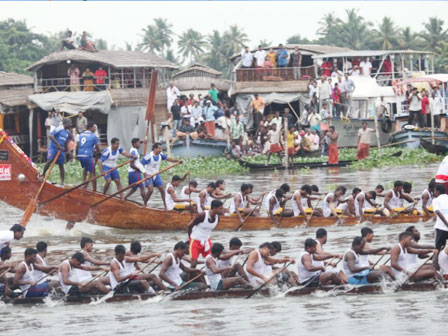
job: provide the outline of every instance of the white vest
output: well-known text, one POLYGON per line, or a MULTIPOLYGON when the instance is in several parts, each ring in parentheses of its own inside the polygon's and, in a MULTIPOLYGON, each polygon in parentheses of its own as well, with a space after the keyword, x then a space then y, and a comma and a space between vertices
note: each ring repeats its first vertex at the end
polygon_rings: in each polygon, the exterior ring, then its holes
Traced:
MULTIPOLYGON (((247 207, 248 199, 247 201, 247 197, 248 196, 244 197, 241 192, 237 194, 240 196, 241 200, 239 207, 239 208, 243 209, 247 207)), ((229 209, 229 213, 232 214, 236 212, 236 206, 235 197, 234 197, 230 205, 229 209)))
POLYGON ((356 196, 354 204, 355 206, 355 212, 358 217, 362 215, 366 209, 374 209, 374 206, 367 200, 365 192, 361 192, 356 196), (359 199, 362 195, 364 198, 363 206, 360 210, 359 199))
MULTIPOLYGON (((186 194, 186 190, 190 187, 188 186, 184 186, 181 190, 180 194, 180 198, 183 199, 191 199, 191 193, 189 194, 190 195, 186 194)), ((183 202, 183 204, 188 205, 189 205, 189 202, 183 202)))
MULTIPOLYGON (((80 282, 87 282, 91 280, 92 278, 91 272, 78 268, 74 270, 74 272, 76 275, 77 281, 80 282)), ((85 260, 83 264, 85 266, 90 266, 92 265, 89 261, 85 260)), ((80 253, 84 254, 81 250, 80 253)))
POLYGON ((218 259, 213 257, 210 253, 205 260, 205 266, 204 270, 210 285, 211 290, 217 290, 218 285, 222 278, 220 273, 213 273, 211 269, 209 269, 207 265, 207 261, 210 257, 211 258, 213 259, 216 265, 216 267, 220 267, 218 265, 218 259))
MULTIPOLYGON (((137 157, 137 162, 140 158, 140 154, 137 148, 133 147, 132 147, 129 152, 132 155, 137 157)), ((136 170, 131 167, 131 165, 129 165, 128 170, 128 172, 135 172, 136 170)))
MULTIPOLYGON (((254 263, 253 268, 256 272, 263 275, 263 276, 267 275, 266 270, 266 265, 259 251, 260 250, 257 250, 258 258, 257 262, 254 263)), ((247 271, 247 264, 244 269, 247 274, 249 281, 251 285, 259 285, 265 282, 261 279, 256 276, 253 275, 247 271)))
MULTIPOLYGON (((20 280, 29 282, 30 281, 35 281, 34 272, 34 267, 31 263, 29 268, 25 261, 24 260, 21 264, 25 265, 25 272, 20 280)), ((32 286, 30 285, 21 285, 20 287, 25 296, 26 296, 27 290, 32 286)))
POLYGON ((274 190, 270 191, 270 192, 266 194, 264 201, 264 206, 266 210, 266 212, 269 212, 269 203, 272 196, 275 195, 275 190, 274 190))
POLYGON ((302 251, 297 262, 298 270, 299 283, 303 283, 305 282, 320 272, 318 271, 308 271, 305 267, 302 261, 302 257, 305 255, 310 255, 312 263, 314 263, 314 261, 313 257, 310 253, 305 250, 303 251, 302 251))
POLYGON ((216 227, 219 221, 219 216, 217 215, 215 216, 215 220, 212 222, 208 221, 211 219, 209 215, 209 210, 206 210, 205 212, 204 210, 205 216, 204 220, 200 223, 194 226, 191 234, 191 238, 195 240, 200 241, 204 244, 209 240, 212 230, 216 227))
POLYGON ((109 155, 108 157, 103 163, 103 165, 109 167, 109 168, 113 168, 116 167, 117 163, 117 161, 120 155, 119 148, 115 151, 115 154, 113 154, 111 145, 107 149, 108 153, 109 151, 109 155))
MULTIPOLYGON (((206 206, 210 207, 211 206, 212 198, 208 192, 209 191, 205 190, 206 193, 206 197, 204 203, 205 208, 206 206)), ((201 204, 200 197, 200 193, 197 197, 196 201, 197 209, 198 213, 200 213, 204 211, 206 209, 202 209, 201 204)))
MULTIPOLYGON (((327 201, 330 196, 333 197, 334 197, 334 193, 330 193, 326 195, 323 201, 323 207, 322 205, 323 215, 325 217, 330 217, 331 213, 330 203, 327 201)), ((337 205, 337 201, 335 201, 335 208, 337 205)))
POLYGON ((426 189, 422 192, 421 196, 422 202, 422 207, 423 205, 423 197, 426 193, 429 196, 427 202, 426 207, 429 208, 432 204, 433 199, 433 195, 426 189))
POLYGON ((347 278, 350 278, 360 273, 352 273, 349 267, 348 268, 348 264, 345 259, 345 258, 348 253, 353 253, 355 256, 355 261, 354 266, 358 268, 362 267, 360 261, 359 255, 351 249, 349 249, 344 253, 343 260, 343 268, 345 275, 346 273, 347 278))
POLYGON ((401 208, 403 204, 403 200, 398 196, 392 188, 391 193, 392 191, 392 196, 389 201, 389 206, 393 209, 397 208, 401 208))
MULTIPOLYGON (((297 194, 300 194, 300 190, 298 190, 293 194, 292 205, 292 209, 295 217, 299 216, 301 214, 295 198, 297 194)), ((308 208, 308 198, 306 197, 301 196, 301 205, 304 210, 308 208)))
POLYGON ((438 261, 442 275, 444 275, 448 274, 448 256, 445 251, 445 249, 441 250, 438 257, 438 261))
POLYGON ((58 273, 58 277, 59 281, 62 291, 66 294, 68 293, 72 286, 73 285, 66 285, 63 281, 62 275, 61 268, 63 264, 68 264, 69 268, 68 280, 74 282, 76 282, 76 275, 75 275, 71 266, 68 260, 66 260, 59 266, 58 273))
MULTIPOLYGON (((35 269, 34 270, 34 278, 37 282, 38 280, 38 284, 43 283, 47 280, 42 278, 46 276, 47 274, 39 270, 35 269), (41 278, 42 280, 40 280, 41 278)), ((36 258, 40 260, 40 265, 44 266, 48 266, 47 265, 44 259, 38 254, 37 253, 36 258)))
POLYGON ((172 259, 172 265, 166 270, 166 274, 168 278, 179 286, 182 284, 182 279, 180 275, 182 273, 182 269, 180 267, 180 263, 181 263, 180 259, 176 259, 176 258, 172 252, 170 255, 172 259))
MULTIPOLYGON (((112 262, 111 263, 115 262, 118 264, 119 268, 119 273, 120 277, 123 277, 129 275, 128 271, 123 264, 119 262, 116 258, 113 258, 112 262)), ((109 273, 111 289, 113 290, 122 282, 118 282, 114 275, 112 271, 110 272, 109 273)))
POLYGON ((168 190, 169 187, 173 187, 174 192, 176 192, 176 190, 174 186, 170 183, 168 183, 166 184, 165 193, 165 198, 167 209, 168 210, 173 210, 175 206, 175 202, 172 197, 168 190))
POLYGON ((156 156, 153 152, 152 152, 145 156, 145 159, 147 159, 149 155, 149 158, 152 160, 147 164, 145 165, 145 169, 148 175, 151 175, 157 173, 159 170, 160 172, 160 167, 162 160, 161 152, 160 154, 156 156), (157 161, 153 158, 158 157, 158 159, 157 161))
MULTIPOLYGON (((403 248, 399 242, 398 245, 400 248, 400 253, 398 257, 397 264, 405 271, 406 271, 410 268, 409 261, 409 254, 407 250, 408 249, 403 249, 403 248)), ((392 267, 392 269, 395 275, 399 274, 401 272, 392 267)))

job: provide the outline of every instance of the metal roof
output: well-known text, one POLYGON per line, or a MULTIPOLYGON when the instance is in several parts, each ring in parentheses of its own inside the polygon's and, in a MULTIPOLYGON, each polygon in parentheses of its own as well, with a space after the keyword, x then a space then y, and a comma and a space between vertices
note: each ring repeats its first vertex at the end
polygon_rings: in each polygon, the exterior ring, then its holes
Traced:
POLYGON ((154 54, 135 51, 101 50, 97 52, 91 52, 79 50, 65 50, 67 51, 55 52, 41 59, 27 68, 28 71, 35 71, 45 65, 60 63, 69 60, 77 62, 91 62, 98 63, 116 68, 123 68, 144 67, 159 68, 178 69, 178 66, 154 54))
POLYGON ((403 50, 353 50, 351 51, 327 53, 326 53, 313 56, 313 59, 329 58, 348 57, 363 57, 380 56, 394 54, 433 54, 433 52, 425 51, 403 50))

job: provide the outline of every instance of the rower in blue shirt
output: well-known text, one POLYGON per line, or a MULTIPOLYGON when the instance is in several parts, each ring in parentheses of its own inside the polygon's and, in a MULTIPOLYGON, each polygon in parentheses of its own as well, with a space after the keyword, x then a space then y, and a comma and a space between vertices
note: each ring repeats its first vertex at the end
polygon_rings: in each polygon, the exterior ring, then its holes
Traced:
MULTIPOLYGON (((95 134, 96 126, 92 121, 87 124, 87 130, 83 132, 79 135, 79 141, 77 147, 77 157, 83 169, 83 182, 85 182, 87 178, 87 174, 89 173, 89 179, 96 177, 95 170, 95 162, 93 157, 95 152, 99 153, 98 143, 98 139, 95 134)), ((93 180, 92 183, 93 191, 96 191, 96 180, 93 180)), ((87 188, 88 184, 87 185, 83 188, 87 188)))
POLYGON ((61 152, 56 162, 59 167, 61 180, 61 184, 64 185, 65 179, 65 172, 64 168, 65 158, 65 149, 67 144, 71 139, 70 134, 68 130, 72 127, 72 123, 70 119, 63 119, 63 125, 57 127, 50 133, 49 138, 51 141, 48 148, 47 159, 43 172, 44 177, 49 167, 55 158, 58 151, 62 151, 61 152))
MULTIPOLYGON (((152 152, 144 156, 141 162, 145 169, 145 175, 149 176, 154 174, 160 171, 160 165, 163 160, 170 162, 182 162, 182 160, 178 160, 169 158, 164 154, 162 152, 162 147, 160 143, 154 143, 152 148, 152 152)), ((145 197, 144 205, 146 206, 148 201, 152 194, 154 187, 157 187, 160 192, 164 205, 166 211, 165 191, 163 186, 163 182, 159 173, 145 182, 145 186, 149 189, 148 190, 145 197)))
MULTIPOLYGON (((120 140, 114 137, 111 141, 111 146, 108 147, 103 151, 99 162, 101 171, 103 173, 116 167, 117 165, 117 159, 119 158, 120 154, 126 157, 136 159, 132 155, 124 151, 122 147, 120 147, 120 140)), ((104 176, 106 182, 104 188, 103 193, 106 194, 112 180, 114 181, 116 185, 118 190, 122 190, 122 186, 120 180, 120 176, 118 170, 114 170, 104 176)), ((121 199, 125 199, 123 194, 121 191, 120 195, 121 199)))
MULTIPOLYGON (((142 143, 147 140, 142 140, 138 138, 134 138, 131 140, 132 146, 130 150, 130 154, 137 158, 131 161, 128 170, 128 184, 130 185, 142 179, 145 172, 145 170, 139 159, 140 157, 139 149, 142 143)), ((125 198, 126 201, 139 187, 143 202, 145 199, 145 187, 144 183, 139 183, 139 184, 130 189, 125 198)))

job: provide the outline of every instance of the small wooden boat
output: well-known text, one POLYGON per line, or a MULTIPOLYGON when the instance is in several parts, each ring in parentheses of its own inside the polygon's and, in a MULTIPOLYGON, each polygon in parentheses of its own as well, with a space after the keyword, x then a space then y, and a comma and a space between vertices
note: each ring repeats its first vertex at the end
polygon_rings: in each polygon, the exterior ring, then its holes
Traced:
POLYGON ((420 142, 421 146, 426 150, 431 153, 439 155, 444 155, 448 150, 448 141, 443 141, 435 140, 435 142, 433 145, 431 140, 423 139, 421 139, 420 142))
MULTIPOLYGON (((186 142, 180 140, 175 142, 176 143, 171 144, 171 152, 173 156, 178 157, 184 158, 203 157, 218 157, 223 155, 228 146, 227 142, 223 140, 202 139, 192 140, 188 138, 184 141, 186 142)), ((162 146, 166 152, 166 146, 164 143, 162 146)))
MULTIPOLYGON (((80 188, 73 191, 48 203, 42 204, 45 200, 53 198, 65 191, 64 187, 46 183, 39 199, 41 203, 37 211, 40 215, 52 217, 67 221, 78 222, 86 221, 92 224, 124 229, 155 230, 185 230, 192 217, 190 212, 166 211, 161 209, 147 208, 130 201, 123 201, 117 198, 112 198, 93 208, 90 206, 106 198, 103 194, 80 188)), ((38 177, 39 169, 14 142, 0 129, 0 160, 0 200, 19 209, 25 210, 29 202, 36 194, 41 184, 38 177)), ((400 215, 395 217, 364 216, 365 221, 377 224, 392 224, 425 222, 431 219, 431 216, 421 215, 400 215)), ((347 217, 340 221, 333 217, 323 218, 313 217, 308 225, 310 227, 325 227, 337 224, 341 226, 351 226, 359 224, 359 217, 347 217)), ((244 223, 243 230, 268 230, 274 226, 271 218, 250 216, 244 223)), ((235 230, 240 224, 237 216, 221 216, 217 230, 235 230)), ((295 228, 304 224, 304 217, 283 217, 280 228, 295 228)))
MULTIPOLYGON (((431 130, 421 129, 405 129, 398 132, 392 134, 389 139, 389 144, 395 144, 402 147, 412 149, 416 149, 420 147, 422 139, 430 139, 432 136, 431 130)), ((448 141, 448 133, 439 131, 435 131, 434 134, 435 139, 440 138, 448 141)))
MULTIPOLYGON (((350 165, 356 160, 348 160, 344 161, 341 161, 337 164, 330 164, 327 162, 310 162, 296 163, 288 168, 290 169, 315 168, 326 168, 345 167, 350 165)), ((251 170, 279 170, 286 169, 283 164, 269 164, 267 165, 263 164, 251 163, 240 159, 239 164, 244 167, 248 168, 251 170)))

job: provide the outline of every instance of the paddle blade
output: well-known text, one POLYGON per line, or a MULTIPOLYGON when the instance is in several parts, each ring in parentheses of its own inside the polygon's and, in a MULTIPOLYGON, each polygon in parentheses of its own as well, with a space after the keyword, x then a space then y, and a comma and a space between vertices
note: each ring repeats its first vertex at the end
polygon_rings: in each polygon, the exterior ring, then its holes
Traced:
POLYGON ((34 199, 31 199, 21 219, 20 224, 21 226, 26 227, 32 215, 35 211, 37 206, 37 199, 33 198, 34 199))

